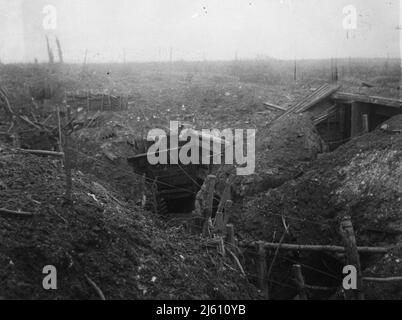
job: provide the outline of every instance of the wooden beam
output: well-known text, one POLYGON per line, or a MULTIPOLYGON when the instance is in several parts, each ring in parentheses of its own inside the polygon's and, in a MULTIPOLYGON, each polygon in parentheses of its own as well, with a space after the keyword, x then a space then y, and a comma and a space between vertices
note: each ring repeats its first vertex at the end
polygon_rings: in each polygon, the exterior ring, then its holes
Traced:
POLYGON ((346 102, 350 103, 355 101, 373 104, 377 104, 395 108, 402 108, 402 99, 391 98, 385 97, 376 96, 372 96, 357 94, 342 92, 337 92, 332 94, 331 98, 335 100, 339 100, 342 102, 346 102))
POLYGON ((269 102, 263 102, 263 106, 264 105, 272 109, 275 109, 276 110, 285 112, 286 110, 287 109, 278 105, 273 104, 269 102))
POLYGON ((0 215, 8 215, 18 217, 33 217, 34 215, 33 213, 21 211, 10 210, 5 208, 0 208, 0 215))
POLYGON ((21 149, 17 149, 20 151, 31 154, 38 155, 49 156, 60 157, 64 157, 64 153, 60 152, 49 151, 45 150, 39 150, 21 149))
POLYGON ((363 277, 362 280, 368 282, 379 282, 383 283, 396 282, 402 282, 402 276, 398 276, 400 277, 389 277, 385 278, 371 277, 363 277))
MULTIPOLYGON (((273 249, 278 247, 282 250, 297 251, 314 251, 318 252, 323 251, 345 253, 345 248, 341 246, 331 245, 305 245, 291 244, 281 243, 283 244, 268 242, 263 242, 265 248, 273 249)), ((384 254, 390 251, 393 248, 381 247, 357 247, 358 251, 361 252, 377 254, 384 254)), ((238 246, 249 247, 255 247, 258 242, 254 241, 246 242, 248 241, 241 241, 238 246)))

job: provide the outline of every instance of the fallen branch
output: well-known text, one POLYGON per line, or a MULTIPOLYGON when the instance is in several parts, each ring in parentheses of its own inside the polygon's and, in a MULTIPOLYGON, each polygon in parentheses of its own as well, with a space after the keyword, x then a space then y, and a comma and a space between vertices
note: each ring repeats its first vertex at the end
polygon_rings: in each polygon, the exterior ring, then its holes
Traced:
POLYGON ((372 282, 397 282, 402 281, 402 276, 400 277, 389 277, 385 278, 367 277, 363 277, 362 279, 363 281, 372 282))
POLYGON ((16 211, 3 208, 0 208, 0 214, 7 215, 12 215, 20 217, 33 217, 34 215, 33 213, 21 211, 16 211))
POLYGON ((278 105, 276 105, 272 103, 267 102, 263 102, 264 105, 271 108, 284 112, 286 111, 286 109, 278 105))
POLYGON ((102 291, 101 290, 94 281, 90 279, 86 274, 85 277, 88 282, 94 289, 98 295, 101 300, 106 300, 106 299, 102 291))
MULTIPOLYGON (((343 253, 345 251, 344 247, 332 245, 303 245, 291 244, 281 243, 263 242, 264 248, 276 248, 280 247, 281 250, 309 251, 320 251, 339 252, 343 253)), ((386 253, 393 248, 381 247, 357 247, 359 252, 374 253, 386 253)), ((239 246, 248 247, 255 247, 258 242, 254 241, 250 242, 242 241, 239 242, 239 246)))
POLYGON ((31 121, 28 117, 24 116, 19 116, 19 118, 29 125, 40 131, 41 129, 41 127, 40 127, 31 121))
POLYGON ((229 252, 229 253, 235 261, 241 272, 244 277, 246 277, 246 274, 239 260, 235 254, 228 248, 226 248, 226 251, 229 252))
POLYGON ((45 150, 36 150, 22 149, 18 149, 18 150, 23 152, 32 154, 37 155, 53 156, 58 157, 64 157, 64 153, 60 152, 49 151, 45 150))
POLYGON ((313 290, 326 291, 334 291, 338 288, 336 287, 330 287, 320 286, 304 284, 304 287, 307 289, 313 290))

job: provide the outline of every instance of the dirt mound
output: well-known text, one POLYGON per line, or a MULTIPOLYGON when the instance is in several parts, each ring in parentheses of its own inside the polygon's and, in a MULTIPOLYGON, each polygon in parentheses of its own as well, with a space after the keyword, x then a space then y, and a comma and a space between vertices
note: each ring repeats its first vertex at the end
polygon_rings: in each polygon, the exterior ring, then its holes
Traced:
MULTIPOLYGON (((240 237, 245 238, 278 242, 284 233, 284 225, 289 225, 289 233, 284 236, 283 241, 302 244, 342 244, 338 231, 339 225, 337 217, 345 213, 351 214, 359 245, 393 246, 402 244, 402 134, 378 130, 352 140, 335 151, 324 155, 305 169, 306 173, 294 180, 289 181, 277 188, 248 199, 242 208, 238 208, 237 223, 240 237)), ((402 269, 401 256, 397 252, 387 258, 396 261, 392 274, 380 274, 380 276, 401 275, 402 269)), ((382 267, 385 260, 373 261, 372 257, 362 257, 363 267, 376 266, 378 270, 386 270, 382 267)), ((402 127, 402 116, 396 116, 388 122, 394 126, 402 127)), ((399 286, 398 296, 402 297, 402 286, 399 286)), ((374 295, 380 296, 379 292, 374 291, 374 295)))
MULTIPOLYGON (((21 218, 14 215, 0 214, 0 297, 8 299, 98 299, 97 293, 88 281, 87 276, 100 287, 107 299, 139 299, 162 298, 171 299, 258 298, 258 294, 239 273, 225 266, 224 261, 217 253, 202 246, 199 238, 187 234, 180 228, 163 229, 162 223, 132 203, 123 201, 117 193, 111 192, 107 182, 77 171, 73 171, 73 206, 63 206, 64 176, 60 161, 14 152, 3 147, 0 151, 0 207, 12 210, 20 210, 34 213, 34 217, 21 218), (58 273, 58 290, 45 291, 42 287, 44 265, 55 265, 58 273)), ((226 265, 233 264, 226 260, 226 265)))
POLYGON ((290 114, 257 131, 256 138, 256 173, 252 175, 237 178, 234 187, 235 194, 241 196, 253 194, 272 188, 277 187, 301 174, 305 165, 316 158, 318 154, 326 151, 327 147, 315 128, 309 116, 305 115, 290 114))

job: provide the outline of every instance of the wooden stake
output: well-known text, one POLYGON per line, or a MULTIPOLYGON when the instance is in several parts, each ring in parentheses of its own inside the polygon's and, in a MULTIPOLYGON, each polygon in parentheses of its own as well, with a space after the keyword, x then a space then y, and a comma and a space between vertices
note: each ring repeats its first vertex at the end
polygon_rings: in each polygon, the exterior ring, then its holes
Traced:
POLYGON ((214 175, 208 175, 205 182, 206 184, 206 191, 207 195, 206 198, 206 202, 203 209, 204 223, 203 229, 203 233, 206 237, 209 233, 209 221, 212 216, 213 201, 215 188, 216 176, 214 175))
POLYGON ((256 268, 257 270, 258 288, 263 291, 266 296, 266 286, 264 280, 265 280, 266 268, 266 255, 265 248, 262 242, 257 243, 257 252, 258 256, 256 268))
POLYGON ((362 115, 363 127, 363 131, 364 133, 368 133, 369 131, 369 119, 368 114, 364 114, 362 115))
POLYGON ((350 216, 346 216, 342 218, 340 225, 340 232, 345 248, 345 252, 347 264, 355 266, 357 271, 357 288, 354 292, 346 291, 348 298, 352 300, 356 299, 360 300, 364 300, 362 276, 360 261, 358 250, 356 244, 356 240, 352 222, 350 216))
POLYGON ((219 253, 223 256, 225 256, 225 247, 223 237, 219 237, 218 248, 219 253))
POLYGON ((90 110, 90 94, 88 90, 87 93, 87 114, 90 110))
MULTIPOLYGON (((65 131, 64 136, 64 165, 66 177, 66 187, 65 198, 65 202, 70 205, 72 204, 72 180, 70 151, 69 146, 70 143, 68 134, 65 131)), ((67 105, 66 109, 67 117, 67 123, 71 122, 70 121, 71 114, 70 113, 70 109, 67 105)))
POLYGON ((293 274, 294 272, 295 281, 298 287, 299 291, 299 296, 300 300, 307 300, 307 296, 306 292, 304 279, 302 274, 301 265, 297 264, 295 264, 292 266, 293 274))
POLYGON ((234 246, 235 244, 234 229, 234 225, 232 224, 227 224, 226 227, 226 241, 230 244, 234 246))
POLYGON ((225 226, 223 222, 223 212, 217 211, 215 216, 214 225, 214 232, 216 233, 223 232, 224 230, 224 226, 225 226))
POLYGON ((224 207, 224 217, 223 224, 226 225, 227 225, 229 221, 231 216, 231 212, 230 209, 232 206, 233 202, 231 200, 227 200, 224 207))
POLYGON ((59 141, 58 140, 59 150, 61 152, 63 152, 62 143, 62 133, 61 124, 60 113, 60 109, 58 105, 57 106, 57 111, 56 109, 57 115, 58 125, 59 141))

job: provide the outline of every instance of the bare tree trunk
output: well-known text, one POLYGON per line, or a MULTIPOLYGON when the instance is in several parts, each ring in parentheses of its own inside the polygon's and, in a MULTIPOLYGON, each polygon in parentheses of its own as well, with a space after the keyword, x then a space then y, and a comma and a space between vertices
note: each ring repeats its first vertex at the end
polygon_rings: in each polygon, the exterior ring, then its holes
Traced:
POLYGON ((52 49, 51 49, 48 37, 46 35, 47 48, 49 60, 49 63, 52 64, 54 63, 54 55, 52 49))
POLYGON ((58 38, 56 36, 56 45, 57 43, 58 52, 59 60, 60 64, 63 64, 64 62, 62 49, 61 44, 58 38))

